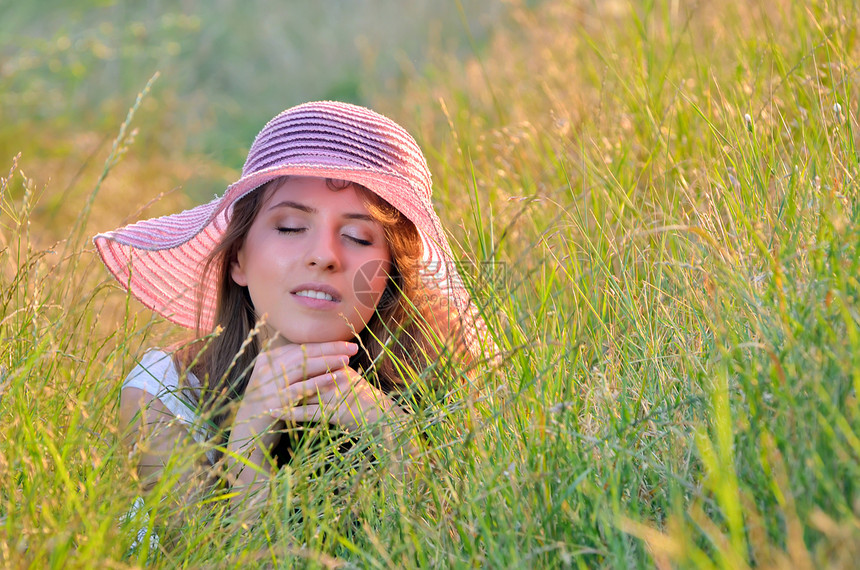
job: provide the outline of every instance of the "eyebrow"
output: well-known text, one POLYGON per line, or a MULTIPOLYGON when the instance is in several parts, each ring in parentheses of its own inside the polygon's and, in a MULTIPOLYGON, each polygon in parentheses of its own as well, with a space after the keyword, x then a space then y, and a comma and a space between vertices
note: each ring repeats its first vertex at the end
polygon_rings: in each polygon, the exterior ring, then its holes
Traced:
MULTIPOLYGON (((292 201, 286 200, 275 204, 269 207, 268 210, 272 210, 283 207, 296 209, 305 213, 314 214, 319 213, 316 209, 306 205, 292 201)), ((360 220, 364 221, 375 222, 374 218, 368 214, 356 213, 347 213, 342 216, 347 219, 360 220)))

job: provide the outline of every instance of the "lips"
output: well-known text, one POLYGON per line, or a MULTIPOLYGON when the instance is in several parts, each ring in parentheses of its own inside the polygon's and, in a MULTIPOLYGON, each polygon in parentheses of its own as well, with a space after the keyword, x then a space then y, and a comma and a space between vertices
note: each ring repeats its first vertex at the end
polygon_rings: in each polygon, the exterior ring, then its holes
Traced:
POLYGON ((332 302, 339 302, 343 299, 339 291, 330 285, 318 283, 304 283, 294 288, 291 292, 295 296, 332 302))

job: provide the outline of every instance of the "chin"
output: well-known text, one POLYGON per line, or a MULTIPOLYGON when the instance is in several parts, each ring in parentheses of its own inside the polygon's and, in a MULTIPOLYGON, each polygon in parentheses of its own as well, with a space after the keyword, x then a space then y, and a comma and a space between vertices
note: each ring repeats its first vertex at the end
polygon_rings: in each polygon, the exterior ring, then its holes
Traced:
POLYGON ((328 331, 322 330, 298 331, 281 332, 280 334, 288 343, 297 344, 318 343, 340 341, 354 341, 356 337, 351 331, 328 331))

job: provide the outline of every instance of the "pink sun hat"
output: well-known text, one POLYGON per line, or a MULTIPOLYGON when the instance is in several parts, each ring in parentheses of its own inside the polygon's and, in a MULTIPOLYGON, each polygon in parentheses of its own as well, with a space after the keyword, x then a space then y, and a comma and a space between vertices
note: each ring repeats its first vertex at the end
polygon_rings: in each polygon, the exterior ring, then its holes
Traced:
POLYGON ((175 324, 195 330, 200 305, 200 332, 210 332, 215 326, 216 276, 202 274, 206 258, 218 243, 227 227, 235 202, 272 179, 286 175, 341 179, 363 185, 404 214, 418 229, 423 245, 421 276, 426 286, 448 296, 452 308, 462 317, 470 316, 465 336, 474 341, 475 326, 483 328, 456 268, 453 255, 431 201, 431 176, 425 159, 416 141, 403 128, 383 115, 356 105, 327 101, 306 103, 286 110, 267 123, 254 140, 239 180, 232 184, 220 198, 181 213, 142 221, 94 236, 94 244, 102 260, 115 278, 146 306, 175 324))

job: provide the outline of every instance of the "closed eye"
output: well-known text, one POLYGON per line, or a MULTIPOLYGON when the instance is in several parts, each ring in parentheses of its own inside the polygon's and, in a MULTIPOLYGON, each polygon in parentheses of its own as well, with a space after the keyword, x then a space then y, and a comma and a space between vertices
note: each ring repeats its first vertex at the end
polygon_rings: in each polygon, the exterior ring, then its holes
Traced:
POLYGON ((365 246, 369 246, 373 244, 373 242, 369 240, 362 239, 354 236, 348 235, 343 236, 345 237, 351 241, 359 245, 365 246))
POLYGON ((297 233, 302 231, 306 228, 300 228, 286 227, 280 226, 275 229, 280 233, 284 234, 288 234, 297 233))

